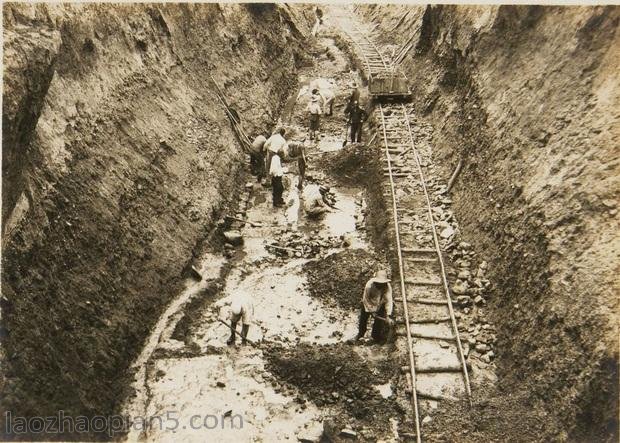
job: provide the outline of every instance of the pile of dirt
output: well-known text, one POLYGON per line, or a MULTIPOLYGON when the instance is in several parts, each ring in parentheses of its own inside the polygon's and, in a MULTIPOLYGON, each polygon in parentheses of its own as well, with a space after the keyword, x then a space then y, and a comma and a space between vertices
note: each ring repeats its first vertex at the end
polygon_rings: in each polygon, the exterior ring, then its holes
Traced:
POLYGON ((358 249, 349 249, 328 256, 324 259, 306 262, 303 267, 307 276, 308 286, 310 295, 320 299, 326 303, 339 306, 346 309, 355 309, 359 308, 361 297, 366 283, 374 274, 378 268, 379 263, 376 256, 364 250, 358 249))
POLYGON ((389 398, 383 398, 375 386, 386 384, 398 376, 398 369, 389 360, 365 361, 348 344, 318 345, 302 344, 292 349, 273 347, 265 354, 268 360, 267 369, 284 382, 300 389, 304 396, 310 399, 318 406, 330 405, 335 406, 349 416, 376 430, 385 430, 389 428, 389 418, 402 416, 405 412, 395 399, 394 394, 389 398))
POLYGON ((324 153, 320 160, 325 169, 339 182, 346 185, 351 185, 370 184, 372 179, 374 179, 379 171, 376 153, 368 146, 362 143, 350 143, 342 149, 337 151, 324 153))

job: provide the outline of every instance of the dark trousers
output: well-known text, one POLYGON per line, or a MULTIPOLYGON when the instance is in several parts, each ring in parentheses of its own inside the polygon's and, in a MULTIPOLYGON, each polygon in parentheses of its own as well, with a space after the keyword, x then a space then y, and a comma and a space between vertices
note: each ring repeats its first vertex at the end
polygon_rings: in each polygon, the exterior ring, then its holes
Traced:
POLYGON ((304 157, 300 156, 297 161, 298 165, 299 175, 299 181, 297 186, 300 191, 303 187, 303 183, 305 178, 306 163, 303 158, 304 157))
POLYGON ((273 176, 271 179, 272 189, 273 205, 276 206, 284 204, 284 201, 282 197, 284 189, 282 181, 282 176, 277 177, 273 176))
POLYGON ((257 180, 258 178, 259 182, 264 175, 264 170, 265 162, 262 153, 250 153, 250 165, 251 173, 257 176, 257 180))
MULTIPOLYGON (((382 342, 386 340, 387 330, 387 324, 382 320, 375 318, 373 324, 371 332, 371 336, 374 340, 378 342, 382 342)), ((359 337, 364 336, 367 330, 367 325, 370 313, 366 312, 363 303, 360 308, 359 320, 358 329, 358 333, 359 337)), ((386 318, 385 306, 381 306, 381 307, 375 315, 386 318)))
POLYGON ((361 122, 352 122, 351 125, 351 142, 361 142, 362 133, 362 129, 363 123, 361 122))

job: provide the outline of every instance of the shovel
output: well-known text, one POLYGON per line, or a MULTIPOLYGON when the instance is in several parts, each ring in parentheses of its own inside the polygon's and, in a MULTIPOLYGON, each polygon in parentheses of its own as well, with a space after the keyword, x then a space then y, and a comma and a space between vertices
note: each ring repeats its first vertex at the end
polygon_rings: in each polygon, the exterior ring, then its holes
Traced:
MULTIPOLYGON (((233 329, 231 325, 220 319, 218 319, 218 321, 226 326, 236 335, 241 335, 234 329, 233 329)), ((259 345, 259 344, 250 340, 246 338, 245 341, 247 342, 254 347, 258 347, 259 345)))
POLYGON ((345 147, 348 141, 348 130, 350 125, 350 121, 347 121, 347 125, 345 127, 344 136, 344 140, 342 144, 342 147, 345 147))
POLYGON ((249 226, 251 227, 263 227, 263 224, 259 222, 251 222, 247 220, 242 219, 227 215, 226 218, 228 218, 228 219, 240 222, 251 225, 249 226))
POLYGON ((395 335, 395 330, 394 323, 391 319, 389 320, 386 318, 377 315, 373 313, 369 313, 371 314, 373 318, 381 320, 387 324, 388 326, 388 330, 386 334, 386 338, 385 342, 390 343, 394 341, 395 335))

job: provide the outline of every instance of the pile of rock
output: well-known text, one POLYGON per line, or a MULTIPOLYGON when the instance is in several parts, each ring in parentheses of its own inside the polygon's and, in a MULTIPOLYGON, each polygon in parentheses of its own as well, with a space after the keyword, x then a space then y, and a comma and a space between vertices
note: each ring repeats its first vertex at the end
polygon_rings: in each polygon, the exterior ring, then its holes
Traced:
POLYGON ((451 286, 452 294, 456 296, 456 304, 460 307, 464 308, 464 313, 468 314, 471 306, 474 305, 483 306, 486 302, 490 285, 490 281, 484 277, 489 264, 485 261, 481 261, 474 271, 473 263, 476 259, 476 254, 472 249, 470 244, 465 242, 461 242, 455 247, 453 247, 450 256, 456 267, 455 275, 456 279, 451 286))
POLYGON ((339 247, 342 243, 342 239, 338 236, 320 237, 318 231, 315 231, 315 236, 308 238, 305 234, 298 231, 281 230, 277 240, 266 243, 265 248, 271 253, 279 257, 314 258, 331 249, 339 247))
POLYGON ((496 357, 492 348, 496 340, 495 329, 486 320, 483 309, 490 294, 491 283, 486 277, 488 266, 487 262, 483 260, 474 265, 477 261, 476 254, 469 243, 461 242, 451 248, 450 257, 457 269, 450 274, 455 278, 451 286, 451 291, 453 295, 453 305, 464 313, 460 321, 460 328, 463 333, 463 342, 465 355, 476 357, 485 363, 489 363, 496 357))

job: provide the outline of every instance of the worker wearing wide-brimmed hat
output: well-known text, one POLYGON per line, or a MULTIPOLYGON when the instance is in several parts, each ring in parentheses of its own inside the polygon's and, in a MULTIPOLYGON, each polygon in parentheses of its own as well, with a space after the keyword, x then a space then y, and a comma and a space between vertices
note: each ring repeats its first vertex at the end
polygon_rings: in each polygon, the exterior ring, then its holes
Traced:
POLYGON ((371 337, 378 342, 384 341, 386 333, 386 323, 390 328, 393 323, 391 317, 393 310, 392 289, 386 271, 380 270, 366 283, 363 294, 360 309, 358 334, 356 340, 361 339, 365 334, 367 330, 367 324, 370 314, 375 317, 371 333, 371 337))

